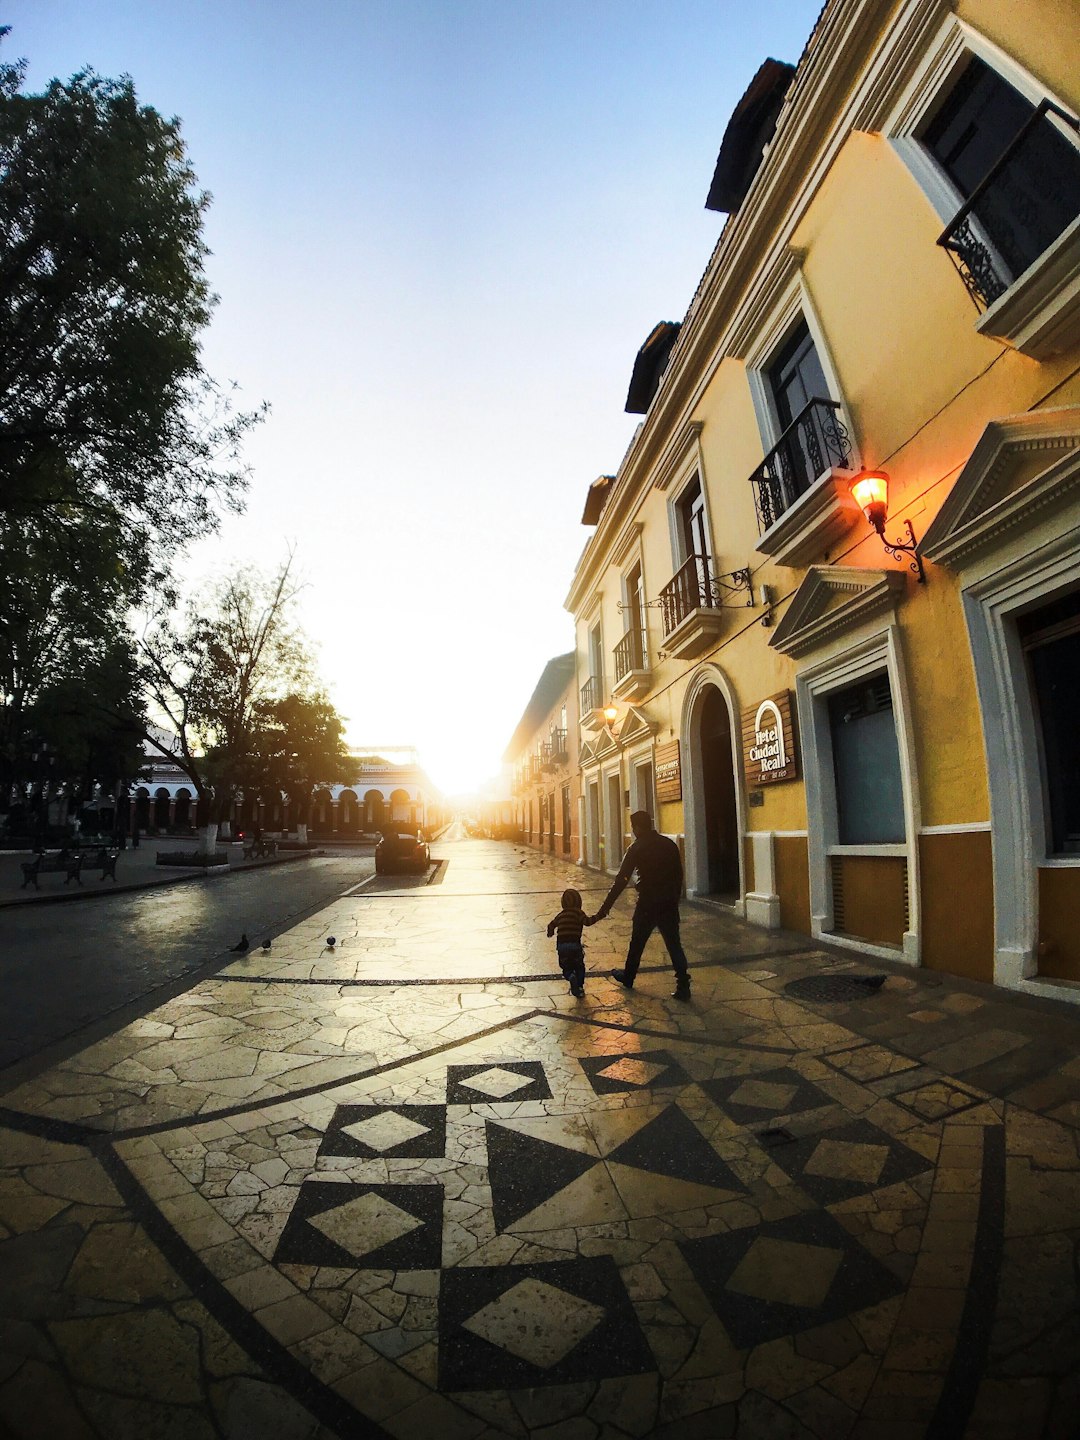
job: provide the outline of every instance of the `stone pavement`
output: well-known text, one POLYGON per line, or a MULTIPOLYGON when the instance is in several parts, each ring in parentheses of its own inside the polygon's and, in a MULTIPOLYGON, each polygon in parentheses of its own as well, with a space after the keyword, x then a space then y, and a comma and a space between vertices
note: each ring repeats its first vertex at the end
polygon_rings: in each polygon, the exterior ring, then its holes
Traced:
POLYGON ((672 976, 654 939, 633 994, 602 978, 626 945, 630 904, 587 933, 590 973, 584 1001, 568 996, 543 928, 572 880, 594 907, 606 885, 562 863, 489 842, 439 844, 435 878, 368 881, 275 941, 76 1054, 0 1091, 0 1434, 22 1437, 257 1437, 268 1440, 345 1436, 615 1440, 629 1436, 931 1440, 1068 1440, 1080 1415, 1080 1014, 896 966, 878 991, 852 980, 882 968, 691 905, 683 910, 695 990, 690 1006, 668 999, 672 976), (830 975, 829 998, 798 992, 830 975))

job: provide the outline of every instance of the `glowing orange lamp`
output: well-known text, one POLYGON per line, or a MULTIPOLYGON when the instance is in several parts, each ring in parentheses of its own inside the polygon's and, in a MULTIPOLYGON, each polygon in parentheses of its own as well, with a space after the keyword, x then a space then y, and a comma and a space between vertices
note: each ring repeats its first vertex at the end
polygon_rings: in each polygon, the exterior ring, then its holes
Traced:
POLYGON ((618 716, 618 710, 616 706, 609 703, 603 710, 604 717, 606 722, 609 726, 613 725, 618 716))
POLYGON ((881 469, 863 469, 849 481, 851 492, 871 525, 881 539, 886 551, 897 558, 910 556, 909 569, 917 576, 919 583, 925 583, 925 574, 922 559, 917 550, 917 540, 910 520, 904 520, 908 536, 908 543, 892 542, 887 539, 884 532, 888 513, 888 490, 889 476, 881 469))

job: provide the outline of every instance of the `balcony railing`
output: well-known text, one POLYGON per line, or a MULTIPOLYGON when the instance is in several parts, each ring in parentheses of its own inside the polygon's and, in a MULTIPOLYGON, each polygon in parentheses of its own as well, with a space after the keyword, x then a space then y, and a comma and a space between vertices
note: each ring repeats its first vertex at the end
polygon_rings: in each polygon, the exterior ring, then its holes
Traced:
POLYGON ((759 530, 763 534, 827 471, 834 467, 849 468, 851 451, 848 433, 839 416, 839 402, 815 398, 809 402, 783 433, 777 443, 750 478, 754 488, 759 530))
POLYGON ((600 708, 602 701, 601 683, 598 677, 590 676, 581 688, 580 697, 581 716, 585 718, 592 712, 600 708))
POLYGON ((693 554, 660 592, 660 602, 665 636, 669 636, 694 610, 704 608, 718 608, 721 602, 720 591, 714 577, 714 563, 709 556, 693 554))
POLYGON ((990 307, 1078 215, 1077 190, 1080 177, 1080 155, 1055 131, 1049 137, 1042 123, 1049 112, 1080 133, 1080 121, 1046 99, 1034 111, 943 232, 937 243, 948 252, 979 310, 990 307))
POLYGON ((627 632, 617 644, 614 651, 614 677, 616 685, 631 671, 645 669, 645 636, 641 630, 632 630, 627 632))
POLYGON ((558 762, 564 761, 568 756, 567 743, 567 732, 565 728, 555 727, 550 731, 549 752, 552 760, 558 762))

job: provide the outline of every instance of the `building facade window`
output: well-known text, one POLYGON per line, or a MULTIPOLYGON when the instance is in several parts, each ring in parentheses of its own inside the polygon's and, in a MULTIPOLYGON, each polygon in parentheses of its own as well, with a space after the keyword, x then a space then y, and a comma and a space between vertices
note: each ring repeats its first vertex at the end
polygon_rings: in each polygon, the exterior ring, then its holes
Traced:
POLYGON ((641 563, 637 562, 625 577, 624 588, 626 615, 630 669, 646 669, 646 653, 645 600, 641 563))
POLYGON ((837 808, 838 844, 859 845, 904 843, 905 837, 903 788, 889 677, 884 673, 829 695, 828 704, 837 808))
POLYGON ((1080 592, 1076 592, 1019 619, 1019 630, 1027 657, 1040 743, 1040 753, 1048 829, 1048 851, 1055 856, 1080 855, 1080 592))
POLYGON ((1062 131, 1050 114, 1041 111, 983 60, 971 54, 954 85, 917 137, 954 187, 969 219, 959 219, 950 241, 973 276, 986 303, 994 301, 1056 240, 1080 213, 1080 150, 1062 131))

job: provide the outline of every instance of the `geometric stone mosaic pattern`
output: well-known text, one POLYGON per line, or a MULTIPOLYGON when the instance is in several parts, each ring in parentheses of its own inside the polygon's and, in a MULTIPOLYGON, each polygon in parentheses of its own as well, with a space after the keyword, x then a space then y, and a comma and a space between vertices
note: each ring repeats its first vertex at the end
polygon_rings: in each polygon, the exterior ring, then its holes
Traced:
POLYGON ((845 1200, 907 1180, 932 1168, 932 1161, 866 1121, 856 1120, 833 1128, 799 1137, 794 1142, 771 1151, 774 1161, 803 1189, 816 1200, 825 1205, 845 1200))
POLYGON ((318 1156, 331 1155, 376 1158, 441 1156, 445 1151, 445 1106, 404 1106, 342 1105, 336 1109, 318 1151, 318 1156))
POLYGON ((466 1065, 450 1065, 447 1070, 446 1093, 446 1104, 475 1104, 485 1101, 503 1101, 511 1099, 517 1102, 550 1099, 550 1092, 542 1065, 537 1062, 522 1061, 513 1063, 466 1065))
POLYGON ((595 1375, 622 1376, 645 1373, 654 1369, 654 1360, 614 1261, 609 1256, 530 1266, 508 1266, 495 1269, 468 1267, 444 1272, 440 1294, 440 1387, 446 1390, 503 1389, 561 1385, 589 1379, 595 1375))
POLYGON ((690 1005, 670 999, 670 966, 659 940, 650 941, 632 993, 603 977, 626 955, 630 901, 591 931, 585 997, 568 996, 544 930, 563 887, 588 879, 564 862, 491 842, 448 844, 438 886, 418 877, 382 878, 177 993, 61 1060, 44 1060, 0 1093, 0 1434, 127 1440, 148 1435, 323 1440, 335 1435, 695 1440, 1071 1436, 1079 1391, 1075 1269, 1080 1186, 1080 1016, 1067 1023, 897 964, 872 998, 821 1010, 785 994, 786 983, 844 962, 715 912, 684 905, 682 931, 695 977, 690 1005))
POLYGON ((685 1084, 687 1076, 676 1060, 666 1051, 655 1050, 612 1056, 605 1055, 582 1058, 581 1065, 595 1093, 599 1095, 612 1094, 627 1090, 644 1089, 685 1084))
POLYGON ((679 1248, 735 1345, 747 1348, 829 1322, 893 1297, 904 1289, 904 1283, 866 1251, 839 1222, 826 1212, 813 1212, 722 1235, 683 1242, 679 1248))
POLYGON ((274 1255, 275 1262, 322 1266, 409 1269, 436 1269, 441 1263, 443 1192, 439 1186, 361 1185, 333 1182, 307 1181, 301 1186, 274 1255))
POLYGON ((727 1077, 703 1083, 702 1088, 738 1124, 774 1123, 781 1117, 788 1117, 834 1104, 830 1096, 790 1068, 781 1068, 745 1076, 727 1077))

